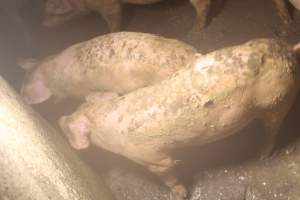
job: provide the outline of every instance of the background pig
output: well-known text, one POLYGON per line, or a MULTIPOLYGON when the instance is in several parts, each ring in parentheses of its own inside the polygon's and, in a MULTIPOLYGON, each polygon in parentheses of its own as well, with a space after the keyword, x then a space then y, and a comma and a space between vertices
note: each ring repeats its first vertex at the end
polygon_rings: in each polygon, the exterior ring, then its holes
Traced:
POLYGON ((179 183, 172 173, 172 169, 176 164, 176 160, 171 156, 172 150, 192 145, 203 145, 226 137, 243 128, 252 121, 256 119, 262 120, 266 133, 267 143, 263 155, 269 155, 275 143, 275 138, 282 121, 291 107, 299 88, 300 76, 295 51, 288 45, 280 41, 268 39, 257 39, 238 46, 227 48, 204 55, 191 64, 190 68, 180 71, 173 76, 160 83, 144 88, 139 89, 128 94, 105 102, 95 100, 84 103, 74 114, 60 118, 60 126, 75 149, 82 149, 88 147, 91 142, 104 149, 119 154, 147 167, 151 171, 157 174, 172 190, 178 199, 183 199, 186 195, 185 187, 179 183))
POLYGON ((28 72, 26 76, 21 89, 21 93, 25 101, 30 104, 35 104, 43 102, 52 96, 57 100, 61 100, 69 96, 77 98, 81 98, 92 92, 112 92, 120 94, 124 94, 137 88, 149 85, 162 80, 180 69, 187 67, 189 62, 193 60, 196 52, 196 49, 187 44, 179 41, 150 34, 130 32, 119 32, 97 37, 88 41, 73 45, 60 53, 49 57, 39 62, 32 61, 25 63, 20 63, 28 72))
MULTIPOLYGON (((79 16, 84 15, 90 12, 96 12, 103 16, 108 24, 109 28, 112 32, 119 30, 121 25, 122 11, 122 3, 139 4, 150 4, 162 1, 163 0, 46 0, 45 12, 44 25, 51 27, 60 24, 73 18, 79 16)), ((212 0, 189 0, 195 9, 196 13, 196 18, 194 26, 194 30, 199 31, 205 27, 207 23, 212 0)), ((288 10, 285 0, 273 0, 276 5, 279 15, 286 25, 291 22, 291 16, 288 10)), ((300 9, 300 5, 299 0, 288 0, 298 9, 300 9)))
MULTIPOLYGON (((96 12, 103 16, 107 23, 111 31, 116 31, 120 29, 121 22, 122 8, 122 3, 137 4, 150 4, 162 1, 163 0, 46 0, 44 25, 51 27, 60 24, 73 18, 79 16, 84 15, 90 12, 96 12)), ((206 22, 207 14, 209 10, 210 2, 212 0, 189 0, 196 10, 197 16, 195 26, 199 30, 205 26, 206 22)))
MULTIPOLYGON (((289 12, 288 5, 287 5, 285 0, 273 0, 276 6, 280 17, 283 21, 285 24, 289 24, 292 20, 291 13, 289 12)), ((289 0, 289 1, 296 9, 300 10, 300 0, 289 0)))
POLYGON ((290 4, 294 4, 292 5, 299 10, 300 10, 300 0, 288 0, 292 3, 290 4))

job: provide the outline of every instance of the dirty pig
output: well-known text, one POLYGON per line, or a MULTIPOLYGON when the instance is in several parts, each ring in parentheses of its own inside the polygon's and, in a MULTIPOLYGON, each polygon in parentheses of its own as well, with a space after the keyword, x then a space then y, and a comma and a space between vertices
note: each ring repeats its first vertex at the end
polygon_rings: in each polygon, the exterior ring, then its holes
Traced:
POLYGON ((121 97, 115 98, 105 102, 96 100, 88 101, 79 107, 77 111, 70 115, 60 118, 59 124, 70 143, 75 149, 85 149, 92 143, 99 147, 123 156, 146 167, 150 171, 156 174, 173 192, 177 200, 183 200, 187 195, 186 189, 177 179, 172 171, 177 162, 172 153, 174 149, 195 145, 204 145, 224 138, 242 129, 256 118, 263 122, 267 141, 262 155, 266 156, 270 154, 274 146, 278 130, 284 118, 288 112, 298 92, 300 76, 296 56, 296 50, 284 42, 271 39, 256 39, 241 45, 222 49, 202 56, 196 59, 189 68, 182 70, 158 84, 136 90, 121 97))
MULTIPOLYGON (((121 23, 122 19, 122 3, 134 4, 138 4, 142 5, 151 4, 159 2, 164 0, 47 0, 45 7, 44 25, 50 27, 58 25, 77 17, 84 15, 91 12, 95 12, 100 14, 104 18, 112 32, 120 30, 121 23)), ((199 30, 203 28, 206 24, 207 12, 209 11, 210 1, 212 0, 189 0, 195 9, 197 15, 195 25, 195 29, 199 30)))
POLYGON ((175 72, 188 66, 188 63, 192 61, 197 53, 196 49, 186 43, 171 39, 166 38, 151 34, 132 32, 120 32, 105 35, 80 43, 73 45, 59 53, 39 61, 32 60, 18 63, 27 71, 21 89, 21 94, 24 100, 29 104, 37 104, 47 100, 52 96, 56 102, 62 101, 68 97, 75 98, 82 98, 91 93, 99 93, 93 97, 101 97, 105 98, 112 96, 124 94, 138 88, 153 84, 164 79, 175 72), (107 94, 100 95, 102 92, 107 94))

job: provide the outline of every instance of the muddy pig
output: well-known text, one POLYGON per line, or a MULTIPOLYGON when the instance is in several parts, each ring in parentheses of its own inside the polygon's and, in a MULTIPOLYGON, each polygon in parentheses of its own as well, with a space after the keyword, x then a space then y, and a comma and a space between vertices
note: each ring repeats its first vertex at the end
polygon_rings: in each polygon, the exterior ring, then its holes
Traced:
MULTIPOLYGON (((187 67, 189 62, 193 60, 197 52, 195 48, 185 43, 173 39, 169 39, 151 34, 131 32, 118 32, 97 37, 88 41, 73 45, 60 53, 49 57, 39 62, 34 61, 19 63, 24 68, 28 70, 21 89, 21 94, 26 102, 30 104, 37 104, 49 99, 52 95, 56 101, 60 101, 68 97, 79 98, 84 98, 88 93, 98 92, 124 94, 137 88, 146 86, 155 83, 164 79, 178 70, 187 67)), ((107 98, 107 94, 102 97, 107 98)))
POLYGON ((282 121, 291 107, 299 88, 300 75, 295 51, 290 46, 283 42, 271 39, 256 39, 241 45, 227 48, 210 53, 196 59, 189 68, 180 71, 171 77, 157 84, 147 87, 138 89, 121 97, 114 98, 106 102, 94 100, 85 102, 73 114, 60 118, 59 124, 70 143, 75 149, 85 149, 92 143, 102 148, 128 158, 146 167, 152 172, 158 175, 173 192, 178 200, 183 199, 186 195, 186 188, 178 182, 172 171, 177 162, 171 155, 174 149, 181 148, 192 145, 202 145, 219 140, 237 132, 256 119, 261 119, 264 125, 267 143, 263 152, 263 156, 269 155, 274 146, 277 133, 282 121))
MULTIPOLYGON (((61 24, 73 18, 84 15, 93 11, 98 13, 103 16, 112 32, 119 30, 121 25, 122 11, 122 3, 137 4, 143 5, 155 3, 159 2, 164 0, 46 0, 45 10, 44 25, 49 27, 61 24)), ((211 0, 190 0, 196 11, 197 16, 196 18, 195 29, 199 30, 203 28, 206 23, 207 13, 209 9, 210 3, 211 0)))

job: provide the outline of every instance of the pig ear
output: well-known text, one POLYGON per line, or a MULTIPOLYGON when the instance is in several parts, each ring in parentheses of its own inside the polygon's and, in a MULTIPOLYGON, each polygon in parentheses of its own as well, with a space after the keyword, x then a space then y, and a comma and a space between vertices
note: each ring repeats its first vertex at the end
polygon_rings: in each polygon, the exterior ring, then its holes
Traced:
POLYGON ((59 124, 64 133, 68 139, 73 148, 77 149, 78 150, 87 148, 90 144, 90 137, 89 139, 90 133, 90 124, 88 119, 83 114, 76 119, 74 120, 69 120, 70 117, 61 117, 59 121, 59 124))
POLYGON ((30 59, 18 59, 17 61, 17 65, 18 65, 26 71, 28 71, 32 69, 38 64, 38 60, 32 58, 30 59))
POLYGON ((35 82, 30 85, 29 85, 26 87, 22 87, 21 92, 21 94, 26 103, 31 104, 36 104, 41 103, 45 101, 51 97, 52 93, 46 86, 44 82, 45 81, 38 79, 40 80, 33 81, 35 82))

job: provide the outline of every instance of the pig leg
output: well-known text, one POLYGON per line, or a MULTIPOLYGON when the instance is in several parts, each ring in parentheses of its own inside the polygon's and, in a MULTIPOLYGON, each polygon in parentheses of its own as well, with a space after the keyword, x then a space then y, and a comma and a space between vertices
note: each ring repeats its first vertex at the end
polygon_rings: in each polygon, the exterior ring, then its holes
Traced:
POLYGON ((274 0, 274 2, 276 6, 280 17, 286 25, 290 24, 292 20, 291 17, 291 15, 288 10, 287 5, 285 1, 286 0, 274 0))
POLYGON ((132 158, 130 159, 140 164, 147 167, 148 170, 158 176, 162 181, 165 185, 169 187, 176 200, 184 200, 187 196, 187 191, 184 185, 180 184, 174 173, 173 169, 177 163, 177 161, 171 158, 168 153, 154 150, 148 146, 138 146, 138 147, 131 150, 128 155, 125 155, 125 157, 132 158))
POLYGON ((207 19, 210 7, 211 1, 212 0, 190 0, 191 4, 192 4, 196 11, 196 19, 195 24, 193 29, 196 31, 200 31, 201 30, 205 27, 207 23, 207 19))
POLYGON ((173 171, 174 166, 176 165, 176 161, 169 157, 166 157, 166 158, 162 160, 158 163, 152 164, 149 166, 148 165, 148 170, 152 172, 158 176, 164 183, 164 184, 170 188, 176 200, 184 200, 187 196, 187 191, 184 185, 180 184, 173 171))
POLYGON ((105 101, 115 98, 119 96, 117 93, 113 92, 96 92, 92 93, 85 97, 85 100, 88 102, 92 102, 90 103, 100 101, 105 101))
POLYGON ((278 113, 269 113, 271 114, 267 114, 263 120, 264 120, 264 129, 266 137, 266 144, 260 156, 260 160, 261 158, 262 160, 268 158, 273 152, 275 146, 278 133, 283 120, 283 116, 278 113))
POLYGON ((122 9, 120 0, 107 0, 101 5, 100 5, 96 8, 96 12, 103 16, 107 23, 111 32, 115 32, 120 30, 121 25, 122 9))

